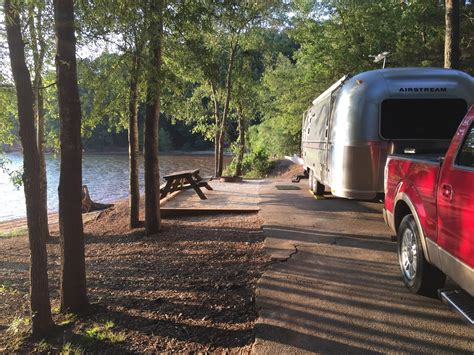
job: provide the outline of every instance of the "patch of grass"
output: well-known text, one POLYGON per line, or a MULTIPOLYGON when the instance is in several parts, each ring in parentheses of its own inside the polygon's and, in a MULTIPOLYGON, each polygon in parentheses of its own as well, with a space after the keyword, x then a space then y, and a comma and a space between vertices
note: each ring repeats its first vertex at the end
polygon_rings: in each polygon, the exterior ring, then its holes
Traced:
POLYGON ((31 321, 29 318, 20 317, 16 317, 11 323, 8 329, 8 331, 15 334, 18 333, 24 328, 30 325, 31 321))
POLYGON ((114 326, 114 322, 110 321, 106 321, 104 324, 100 324, 96 323, 91 327, 86 330, 86 336, 91 339, 96 340, 103 341, 107 341, 113 343, 120 343, 125 341, 127 339, 123 333, 111 331, 114 326))
POLYGON ((27 228, 23 227, 21 228, 3 231, 0 231, 0 238, 8 238, 21 237, 27 235, 27 228))
POLYGON ((12 282, 8 280, 6 280, 1 284, 0 285, 0 295, 14 295, 18 293, 19 291, 12 287, 12 282))
POLYGON ((68 343, 63 344, 62 348, 59 353, 59 354, 63 355, 78 354, 82 354, 86 352, 81 348, 73 345, 69 342, 66 342, 68 343))
POLYGON ((71 313, 65 313, 61 318, 61 319, 58 323, 59 326, 64 326, 72 323, 76 320, 77 316, 75 314, 71 313))
POLYGON ((42 353, 45 352, 49 352, 53 349, 52 345, 48 343, 45 339, 42 339, 37 345, 37 351, 42 353))

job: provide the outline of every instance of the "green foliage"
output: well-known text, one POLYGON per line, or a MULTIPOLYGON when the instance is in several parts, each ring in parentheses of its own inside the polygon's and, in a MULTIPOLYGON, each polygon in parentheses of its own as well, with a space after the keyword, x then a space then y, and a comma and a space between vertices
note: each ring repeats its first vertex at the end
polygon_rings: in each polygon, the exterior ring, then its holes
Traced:
POLYGON ((268 172, 272 165, 269 159, 269 155, 265 149, 260 147, 255 150, 244 156, 242 167, 244 176, 249 177, 262 177, 266 176, 268 172))
POLYGON ((62 355, 81 354, 85 353, 85 351, 80 347, 76 346, 69 342, 67 342, 63 344, 62 348, 59 353, 62 355))
POLYGON ((31 324, 31 320, 30 318, 22 317, 16 317, 10 324, 8 331, 12 333, 16 334, 23 331, 31 324))
MULTIPOLYGON (((244 155, 242 166, 242 173, 244 177, 251 178, 261 178, 267 176, 268 172, 272 166, 272 163, 266 150, 262 147, 259 147, 254 150, 244 155)), ((234 176, 236 169, 236 161, 235 157, 225 169, 224 175, 234 176)))
MULTIPOLYGON (((11 145, 14 143, 18 133, 18 125, 16 121, 17 110, 16 99, 16 93, 14 87, 0 87, 0 108, 1 106, 0 115, 0 143, 1 141, 0 149, 2 149, 2 145, 11 145)), ((2 81, 0 81, 0 85, 2 85, 2 81)))
POLYGON ((52 345, 47 342, 47 340, 43 339, 41 339, 39 343, 37 345, 36 350, 41 353, 45 353, 49 352, 54 349, 53 348, 52 345))
MULTIPOLYGON (((26 236, 28 232, 27 228, 16 228, 18 229, 14 229, 5 231, 0 231, 0 238, 8 238, 21 237, 26 236)), ((3 285, 0 285, 0 293, 2 293, 2 289, 3 285)))
POLYGON ((85 330, 86 336, 90 338, 91 340, 108 341, 112 343, 117 343, 124 342, 126 338, 124 334, 120 333, 113 332, 112 328, 114 327, 114 323, 111 321, 107 321, 103 324, 96 323, 91 327, 85 330))
POLYGON ((64 326, 72 323, 76 320, 77 316, 76 314, 70 313, 65 313, 65 314, 61 316, 61 320, 58 323, 59 326, 64 326))
POLYGON ((159 147, 160 151, 169 151, 173 149, 173 143, 172 138, 168 131, 166 131, 162 128, 160 126, 159 135, 159 147))
POLYGON ((314 94, 314 86, 304 81, 300 74, 300 69, 285 56, 280 55, 277 60, 275 67, 266 71, 263 79, 264 89, 262 93, 264 110, 263 117, 263 121, 258 127, 252 127, 250 134, 251 144, 259 146, 265 146, 268 152, 272 156, 279 156, 299 151, 302 114, 309 104, 314 94))
POLYGON ((94 128, 100 124, 106 125, 109 132, 114 131, 118 132, 128 127, 128 77, 126 68, 123 64, 123 60, 122 56, 115 54, 103 53, 102 55, 93 60, 86 60, 80 61, 78 67, 82 109, 83 113, 82 130, 82 136, 86 138, 91 136, 94 128))
POLYGON ((18 189, 23 185, 23 170, 22 168, 14 169, 11 168, 11 160, 5 157, 0 156, 0 171, 1 169, 5 175, 6 173, 9 177, 10 182, 18 189))
POLYGON ((9 280, 4 280, 0 286, 0 295, 5 295, 9 294, 10 295, 14 295, 18 293, 19 291, 13 287, 13 282, 9 280))

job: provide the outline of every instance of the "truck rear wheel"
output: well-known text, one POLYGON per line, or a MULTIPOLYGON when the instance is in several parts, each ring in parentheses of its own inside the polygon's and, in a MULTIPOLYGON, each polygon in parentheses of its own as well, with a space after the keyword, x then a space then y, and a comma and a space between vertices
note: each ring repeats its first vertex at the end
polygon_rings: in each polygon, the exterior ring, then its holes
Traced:
POLYGON ((432 296, 436 294, 436 290, 444 286, 446 276, 438 269, 434 266, 429 264, 425 259, 421 242, 420 235, 414 216, 410 214, 403 218, 399 228, 397 237, 398 243, 398 257, 403 281, 407 288, 414 293, 432 296))

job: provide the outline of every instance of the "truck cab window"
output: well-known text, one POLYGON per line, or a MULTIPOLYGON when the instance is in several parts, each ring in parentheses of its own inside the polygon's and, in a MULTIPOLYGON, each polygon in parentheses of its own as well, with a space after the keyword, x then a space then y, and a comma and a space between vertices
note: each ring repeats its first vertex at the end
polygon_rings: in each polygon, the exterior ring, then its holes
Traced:
POLYGON ((461 166, 466 167, 474 168, 474 124, 472 124, 468 131, 465 139, 458 154, 457 161, 457 165, 461 166))

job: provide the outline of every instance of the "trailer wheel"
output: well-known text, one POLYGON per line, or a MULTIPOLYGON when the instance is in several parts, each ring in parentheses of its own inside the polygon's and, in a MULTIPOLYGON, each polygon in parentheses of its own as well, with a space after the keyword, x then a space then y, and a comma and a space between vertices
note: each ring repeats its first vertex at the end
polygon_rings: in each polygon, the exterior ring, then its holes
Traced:
POLYGON ((309 190, 312 192, 314 192, 315 188, 315 184, 314 183, 315 179, 314 177, 314 173, 312 169, 309 169, 309 180, 308 178, 309 190))
POLYGON ((413 215, 409 214, 404 217, 399 227, 397 236, 398 242, 398 257, 403 281, 406 287, 415 293, 431 296, 435 296, 437 289, 444 287, 446 276, 438 269, 434 266, 429 264, 425 259, 420 238, 420 234, 413 215))
POLYGON ((325 191, 325 185, 321 183, 317 180, 315 178, 316 183, 315 194, 319 196, 323 196, 325 191))

